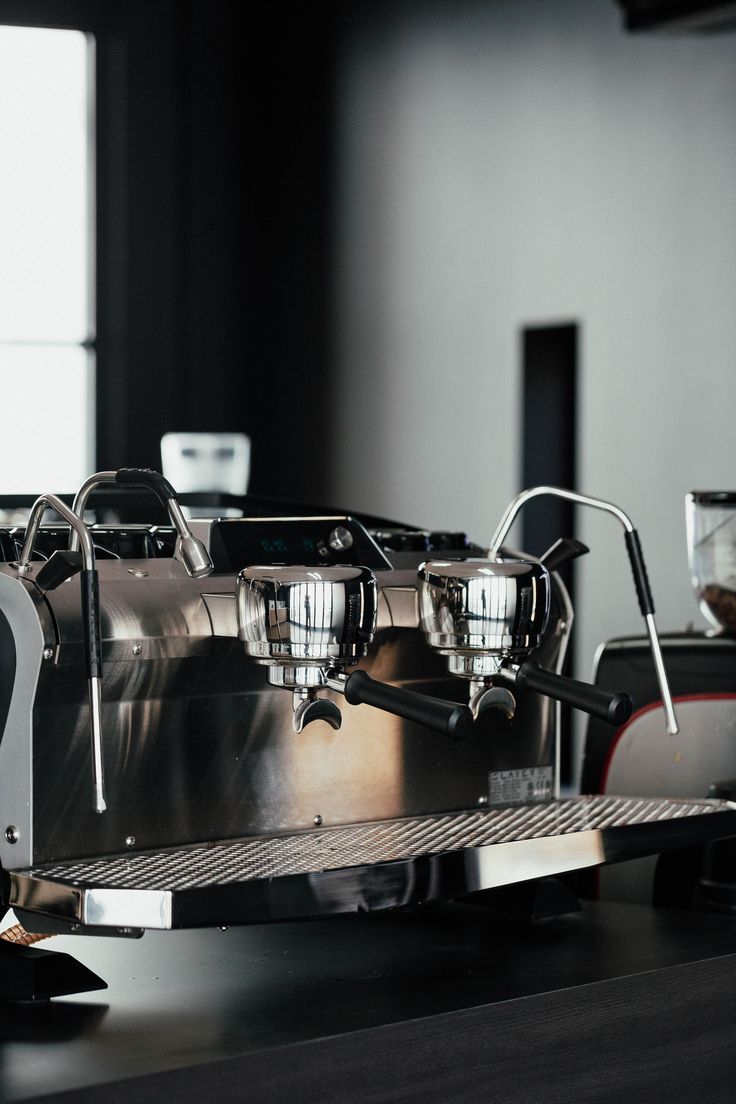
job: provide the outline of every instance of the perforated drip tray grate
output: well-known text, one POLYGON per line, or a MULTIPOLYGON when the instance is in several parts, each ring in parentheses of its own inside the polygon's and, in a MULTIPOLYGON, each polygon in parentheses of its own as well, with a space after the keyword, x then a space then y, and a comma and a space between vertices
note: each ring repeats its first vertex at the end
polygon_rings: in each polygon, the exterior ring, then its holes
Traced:
POLYGON ((506 809, 481 809, 318 829, 268 837, 255 837, 156 851, 45 865, 11 873, 12 905, 64 917, 86 925, 164 927, 244 922, 411 904, 682 846, 736 834, 736 806, 724 801, 590 796, 506 809))

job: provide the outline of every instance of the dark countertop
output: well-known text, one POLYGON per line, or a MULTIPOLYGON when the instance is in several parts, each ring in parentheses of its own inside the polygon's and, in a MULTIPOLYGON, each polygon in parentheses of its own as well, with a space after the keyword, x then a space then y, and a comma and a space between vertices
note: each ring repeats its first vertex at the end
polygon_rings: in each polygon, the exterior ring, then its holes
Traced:
POLYGON ((108 990, 54 1000, 44 1005, 0 1005, 0 1100, 11 1101, 55 1097, 71 1101, 228 1100, 374 1101, 611 1100, 623 1087, 625 1100, 733 1099, 736 1070, 732 1009, 736 980, 736 917, 654 910, 645 905, 586 903, 582 912, 528 925, 471 903, 446 904, 408 913, 357 915, 327 920, 202 931, 149 932, 140 940, 57 937, 40 946, 69 952, 108 981, 108 990))

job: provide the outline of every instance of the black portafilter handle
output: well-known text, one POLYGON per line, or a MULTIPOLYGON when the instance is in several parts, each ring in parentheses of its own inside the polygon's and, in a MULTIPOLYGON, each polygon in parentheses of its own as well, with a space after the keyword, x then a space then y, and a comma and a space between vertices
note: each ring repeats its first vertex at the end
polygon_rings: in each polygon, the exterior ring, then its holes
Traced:
POLYGON ((364 670, 357 670, 347 678, 344 688, 345 699, 350 705, 368 704, 457 740, 464 738, 470 731, 474 722, 469 706, 450 702, 396 687, 374 680, 364 670))
POLYGON ((632 714, 633 708, 632 700, 627 693, 613 693, 573 679, 548 671, 532 660, 528 660, 521 664, 516 673, 515 685, 522 689, 532 690, 574 707, 616 726, 624 724, 632 714))

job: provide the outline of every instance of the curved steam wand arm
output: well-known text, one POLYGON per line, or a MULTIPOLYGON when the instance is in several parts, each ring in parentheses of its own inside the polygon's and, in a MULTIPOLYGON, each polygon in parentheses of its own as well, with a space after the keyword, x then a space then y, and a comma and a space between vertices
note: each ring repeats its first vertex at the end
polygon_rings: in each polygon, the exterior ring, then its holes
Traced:
POLYGON ((638 533, 628 515, 617 506, 604 500, 582 495, 566 489, 547 486, 539 486, 524 491, 510 503, 491 539, 489 558, 498 558, 500 548, 520 509, 531 499, 543 495, 548 495, 607 512, 617 518, 624 528, 627 552, 635 584, 640 610, 644 618, 666 719, 667 731, 674 736, 679 731, 654 618, 654 605, 638 533))
MULTIPOLYGON (((177 532, 176 550, 174 558, 182 562, 189 575, 196 578, 210 574, 213 569, 212 562, 204 546, 192 533, 179 505, 173 486, 161 473, 151 469, 137 468, 122 468, 116 471, 107 471, 96 473, 87 479, 75 496, 73 509, 79 517, 83 518, 89 496, 97 486, 107 483, 113 483, 119 486, 146 488, 153 493, 168 512, 171 522, 177 532)), ((75 551, 78 547, 77 534, 72 530, 69 549, 75 551)))

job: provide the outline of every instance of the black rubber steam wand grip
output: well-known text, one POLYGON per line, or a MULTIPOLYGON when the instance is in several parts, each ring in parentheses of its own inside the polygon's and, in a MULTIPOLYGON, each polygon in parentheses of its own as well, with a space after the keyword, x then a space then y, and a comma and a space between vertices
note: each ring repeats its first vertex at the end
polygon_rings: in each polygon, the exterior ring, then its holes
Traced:
POLYGON ((357 670, 347 678, 344 688, 345 699, 350 705, 368 704, 457 740, 466 736, 472 728, 473 717, 469 707, 398 688, 374 680, 365 671, 357 670))
POLYGON ((87 642, 86 657, 87 675, 89 679, 96 678, 102 678, 102 664, 99 607, 99 585, 97 569, 83 569, 81 573, 81 598, 84 633, 87 642))
POLYGON ((515 685, 522 689, 534 690, 554 699, 570 705, 616 726, 620 726, 628 720, 633 710, 632 700, 627 693, 612 693, 579 681, 548 671, 531 659, 521 665, 516 672, 515 685))
POLYGON ((636 529, 625 531, 625 542, 636 589, 640 610, 643 616, 653 615, 655 611, 653 599, 642 551, 640 539, 636 529))
POLYGON ((124 486, 135 486, 148 488, 157 496, 162 504, 166 506, 169 500, 176 497, 176 492, 170 482, 159 472, 152 469, 138 468, 121 468, 117 470, 115 480, 116 484, 124 486))

